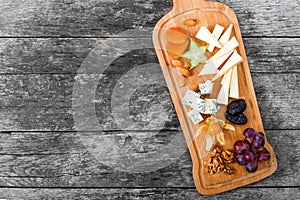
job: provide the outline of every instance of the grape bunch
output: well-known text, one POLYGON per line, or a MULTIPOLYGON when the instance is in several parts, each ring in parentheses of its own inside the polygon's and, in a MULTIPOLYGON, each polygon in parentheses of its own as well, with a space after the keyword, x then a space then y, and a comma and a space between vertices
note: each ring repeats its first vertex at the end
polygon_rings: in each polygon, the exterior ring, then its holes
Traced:
POLYGON ((241 165, 246 165, 246 170, 249 172, 254 172, 257 170, 258 166, 258 161, 268 161, 270 158, 270 152, 265 149, 264 146, 265 142, 265 138, 264 134, 260 132, 255 132, 254 128, 247 128, 244 132, 243 134, 244 140, 240 140, 234 143, 234 150, 237 154, 236 153, 236 158, 237 162, 241 165))

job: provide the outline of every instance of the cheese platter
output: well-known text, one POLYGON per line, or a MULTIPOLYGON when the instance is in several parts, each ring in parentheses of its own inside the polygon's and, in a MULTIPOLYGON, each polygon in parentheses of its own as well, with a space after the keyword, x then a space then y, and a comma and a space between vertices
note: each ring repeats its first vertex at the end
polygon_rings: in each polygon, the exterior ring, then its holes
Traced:
POLYGON ((193 164, 193 177, 196 188, 202 195, 208 195, 220 193, 258 181, 274 173, 277 167, 276 156, 266 137, 263 126, 256 98, 238 21, 233 11, 226 5, 216 2, 207 2, 203 0, 173 0, 173 9, 157 23, 153 32, 153 40, 155 48, 173 103, 189 149, 193 164), (185 80, 189 84, 182 84, 185 80))

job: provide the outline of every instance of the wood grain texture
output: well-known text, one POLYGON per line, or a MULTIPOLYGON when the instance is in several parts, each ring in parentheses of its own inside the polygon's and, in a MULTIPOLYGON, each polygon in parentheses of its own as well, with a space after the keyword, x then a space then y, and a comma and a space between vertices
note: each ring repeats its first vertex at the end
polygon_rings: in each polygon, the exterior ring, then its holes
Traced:
MULTIPOLYGON (((174 199, 195 199, 200 197, 193 185, 191 170, 191 162, 188 152, 169 167, 154 172, 143 174, 120 173, 98 162, 88 153, 75 132, 42 132, 50 130, 75 130, 71 110, 71 90, 75 75, 86 57, 97 44, 106 41, 100 37, 113 37, 116 44, 133 37, 136 42, 150 41, 151 33, 143 31, 147 27, 151 29, 158 20, 172 8, 171 0, 164 1, 158 0, 143 1, 115 0, 88 1, 68 0, 64 1, 54 0, 45 1, 37 0, 1 0, 0 5, 0 97, 0 131, 17 130, 26 131, 31 130, 35 132, 0 132, 0 186, 17 188, 0 188, 0 199, 100 199, 174 199), (122 31, 138 28, 142 30, 140 35, 119 35, 122 31), (133 189, 122 187, 158 187, 150 189, 133 189), (41 187, 57 187, 69 187, 64 189, 42 189, 41 187), (86 187, 86 189, 72 189, 72 187, 86 187), (103 187, 103 189, 91 189, 90 187, 103 187), (124 189, 107 188, 120 186, 124 189)), ((221 0, 234 10, 238 17, 255 86, 265 127, 269 129, 299 129, 299 88, 299 57, 300 53, 299 38, 299 2, 295 0, 280 1, 276 0, 252 1, 221 0)), ((213 199, 299 199, 299 181, 297 177, 299 173, 299 130, 267 130, 268 139, 276 151, 279 167, 274 175, 255 184, 213 197, 213 199)), ((142 90, 135 92, 132 107, 134 117, 151 101, 151 96, 158 97, 159 87, 153 86, 149 94, 144 94, 142 90), (145 100, 137 98, 141 93, 145 100)), ((169 141, 176 132, 166 130, 153 140, 145 142, 142 147, 146 150, 154 150, 169 141)), ((179 125, 170 103, 167 90, 163 90, 163 103, 170 117, 167 129, 173 129, 179 125)), ((139 52, 131 52, 127 58, 119 58, 116 63, 124 63, 127 67, 136 60, 136 55, 148 57, 152 60, 156 58, 154 50, 139 52)), ((110 113, 107 104, 102 112, 98 112, 98 116, 107 117, 110 113)), ((107 138, 118 132, 121 141, 128 136, 119 132, 109 131, 107 138)), ((117 129, 109 120, 104 122, 103 128, 117 129)), ((149 133, 137 130, 133 132, 138 136, 149 133)), ((97 96, 106 95, 108 91, 99 91, 97 96)), ((148 118, 141 117, 139 123, 144 124, 143 120, 148 118)), ((148 112, 143 112, 142 116, 147 116, 148 112)))
MULTIPOLYGON (((98 37, 111 36, 127 29, 133 29, 141 27, 153 27, 158 20, 172 8, 171 0, 166 1, 154 0, 147 1, 113 0, 107 0, 82 2, 77 0, 70 0, 63 2, 56 0, 45 1, 37 0, 25 0, 21 2, 17 0, 2 0, 0 8, 0 36, 19 37, 25 36, 34 37, 41 37, 72 36, 81 37, 94 36, 98 37)), ((260 1, 250 0, 244 1, 226 0, 221 1, 231 7, 237 15, 241 25, 241 30, 244 36, 299 36, 299 18, 300 6, 298 0, 289 0, 285 1, 273 0, 260 1)))
MULTIPOLYGON (((87 199, 92 200, 105 199, 109 200, 118 199, 143 200, 147 200, 151 199, 156 200, 162 199, 173 200, 184 200, 191 199, 196 200, 205 199, 213 199, 210 197, 201 196, 195 189, 160 188, 147 189, 67 189, 18 189, 2 188, 0 191, 0 198, 4 199, 25 200, 56 199, 61 200, 87 199)), ((299 188, 265 188, 259 189, 262 193, 257 193, 257 188, 253 189, 247 188, 242 188, 217 195, 213 197, 214 200, 233 199, 237 199, 241 200, 246 199, 263 199, 267 200, 278 199, 296 199, 300 198, 299 192, 299 188)))
MULTIPOLYGON (((30 75, 4 75, 0 76, 0 129, 3 131, 46 131, 53 130, 58 131, 75 130, 73 116, 75 114, 81 115, 72 108, 72 94, 75 75, 67 75, 51 74, 45 75, 34 74, 30 75)), ((299 104, 298 105, 299 93, 299 74, 276 74, 252 73, 253 81, 265 128, 268 129, 299 129, 300 125, 299 104)), ((156 130, 161 120, 166 122, 164 129, 176 129, 179 125, 174 109, 167 90, 164 86, 158 85, 145 85, 133 91, 126 91, 133 93, 130 99, 124 99, 123 103, 129 100, 130 104, 128 108, 131 116, 136 118, 135 122, 132 126, 132 130, 140 130, 141 127, 145 127, 153 119, 155 123, 148 126, 148 130, 156 130), (150 109, 149 105, 154 106, 164 106, 158 110, 166 112, 167 118, 164 113, 157 114, 150 109)), ((95 99, 90 101, 82 102, 86 105, 86 109, 90 108, 96 111, 97 116, 102 129, 107 130, 119 130, 118 124, 125 122, 121 116, 113 118, 111 112, 111 104, 110 100, 115 83, 111 81, 117 81, 117 79, 109 79, 109 74, 98 82, 98 88, 95 93, 95 99)), ((155 74, 155 76, 163 76, 159 71, 159 66, 155 66, 147 72, 155 74)), ((84 83, 91 79, 92 75, 85 74, 80 76, 79 80, 84 83)), ((123 80, 123 85, 131 85, 131 79, 129 80, 123 80)), ((138 76, 135 81, 141 81, 138 76)), ((82 127, 84 122, 78 122, 82 127)), ((86 94, 93 91, 87 90, 86 94)), ((119 107, 122 108, 122 102, 119 107)))
MULTIPOLYGON (((20 38, 16 39, 10 38, 8 39, 0 39, 0 74, 35 74, 39 73, 44 74, 73 74, 77 72, 84 60, 92 50, 96 51, 94 47, 101 46, 105 46, 107 39, 85 38, 76 39, 50 38, 41 39, 31 38, 20 38)), ((245 46, 250 68, 252 73, 256 72, 269 73, 299 73, 300 55, 299 38, 244 38, 245 46)), ((153 62, 158 62, 154 50, 150 50, 143 52, 133 51, 117 59, 115 63, 122 63, 127 66, 132 65, 132 57, 145 62, 144 54, 153 62)), ((137 43, 147 43, 151 48, 153 47, 150 33, 147 38, 114 38, 112 43, 116 44, 116 48, 121 52, 124 47, 120 44, 126 44, 126 41, 131 40, 137 43)), ((105 56, 111 56, 111 52, 102 52, 101 54, 105 56)), ((119 73, 117 70, 113 73, 119 73)))
MULTIPOLYGON (((13 186, 18 187, 194 187, 191 171, 192 171, 192 165, 188 151, 169 165, 161 169, 155 171, 142 173, 133 173, 121 171, 116 171, 112 168, 95 159, 92 154, 88 152, 79 136, 77 132, 13 132, 13 133, 0 133, 0 166, 0 186, 3 187, 13 186)), ((278 168, 274 175, 256 183, 252 184, 246 187, 279 187, 300 186, 299 178, 295 175, 299 173, 300 158, 298 152, 300 151, 298 143, 300 139, 300 131, 295 131, 273 130, 271 131, 266 131, 268 141, 273 147, 276 153, 278 161, 278 168)), ((153 134, 150 132, 116 132, 112 131, 101 134, 101 138, 113 138, 120 147, 125 145, 128 151, 136 154, 141 147, 145 151, 138 153, 142 155, 152 151, 156 151, 163 146, 169 143, 177 132, 173 131, 167 131, 159 133, 148 139, 144 139, 143 134, 153 134), (133 142, 132 137, 138 138, 139 143, 133 142)), ((114 156, 113 152, 110 156, 114 156)))

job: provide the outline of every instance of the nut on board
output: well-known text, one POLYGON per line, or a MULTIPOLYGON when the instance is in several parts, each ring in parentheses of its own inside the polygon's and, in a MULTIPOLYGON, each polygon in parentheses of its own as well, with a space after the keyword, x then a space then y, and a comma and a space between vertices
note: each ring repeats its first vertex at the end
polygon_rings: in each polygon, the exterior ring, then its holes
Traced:
POLYGON ((206 170, 206 172, 212 175, 214 174, 222 171, 223 172, 230 175, 235 173, 235 170, 232 168, 226 165, 234 162, 234 153, 228 150, 224 149, 221 149, 223 148, 219 146, 215 146, 211 152, 211 156, 204 162, 206 170))
POLYGON ((184 21, 184 25, 191 27, 196 25, 197 23, 198 22, 194 19, 187 19, 184 21))

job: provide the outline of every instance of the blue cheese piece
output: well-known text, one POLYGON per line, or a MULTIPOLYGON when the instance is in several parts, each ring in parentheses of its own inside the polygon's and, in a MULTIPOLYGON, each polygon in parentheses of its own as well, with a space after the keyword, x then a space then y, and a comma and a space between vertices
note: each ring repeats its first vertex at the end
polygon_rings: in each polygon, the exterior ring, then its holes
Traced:
POLYGON ((187 91, 182 101, 183 104, 191 107, 193 106, 193 102, 196 101, 196 98, 200 98, 200 94, 197 93, 191 90, 187 90, 187 91))
POLYGON ((217 100, 215 99, 205 99, 205 109, 203 113, 204 114, 217 114, 218 110, 217 104, 217 100))
POLYGON ((207 82, 201 83, 199 84, 199 88, 201 95, 212 94, 213 90, 213 82, 210 80, 205 81, 207 82))
POLYGON ((206 102, 205 100, 200 98, 196 98, 191 107, 196 111, 197 111, 201 113, 205 111, 205 102, 206 102))
POLYGON ((188 115, 192 121, 195 125, 204 120, 201 114, 198 112, 192 109, 192 110, 188 112, 188 115))

